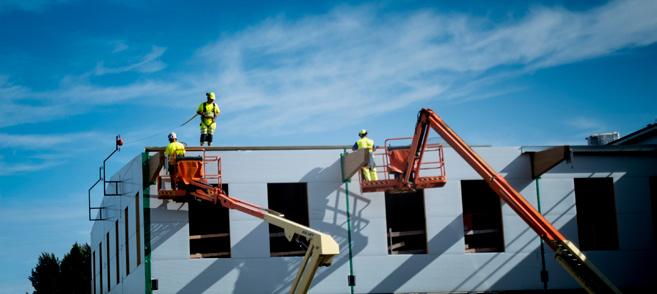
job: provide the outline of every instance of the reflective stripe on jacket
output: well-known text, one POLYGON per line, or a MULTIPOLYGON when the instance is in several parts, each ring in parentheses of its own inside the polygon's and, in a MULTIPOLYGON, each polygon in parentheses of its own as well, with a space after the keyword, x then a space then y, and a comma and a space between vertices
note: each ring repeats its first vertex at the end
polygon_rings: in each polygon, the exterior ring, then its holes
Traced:
POLYGON ((356 142, 358 149, 368 149, 369 153, 373 152, 374 142, 373 140, 366 137, 364 137, 360 139, 356 142))
POLYGON ((197 109, 197 113, 199 113, 202 115, 201 122, 206 125, 210 125, 214 122, 215 118, 204 118, 203 115, 213 116, 214 114, 217 118, 218 117, 220 113, 220 109, 218 105, 215 103, 210 103, 204 102, 199 105, 197 109))
POLYGON ((175 156, 184 156, 185 154, 185 146, 181 143, 176 141, 168 144, 165 150, 165 154, 167 157, 171 157, 171 155, 175 154, 175 156))

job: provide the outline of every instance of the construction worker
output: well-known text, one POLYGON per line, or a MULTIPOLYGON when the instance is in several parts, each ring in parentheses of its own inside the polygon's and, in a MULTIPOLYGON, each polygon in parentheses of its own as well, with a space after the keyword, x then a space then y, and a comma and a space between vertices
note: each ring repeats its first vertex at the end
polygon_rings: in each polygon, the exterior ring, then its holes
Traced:
POLYGON ((169 143, 166 148, 164 153, 167 158, 167 165, 169 173, 171 177, 171 181, 172 189, 175 189, 175 184, 176 168, 177 158, 185 155, 185 146, 181 143, 177 141, 176 133, 171 132, 168 136, 169 143))
POLYGON ((210 147, 211 146, 214 132, 216 128, 216 118, 220 115, 220 110, 219 106, 215 102, 215 93, 213 92, 206 93, 207 101, 200 104, 197 109, 196 113, 201 116, 200 129, 200 146, 203 146, 206 141, 210 147))
POLYGON ((360 139, 356 141, 356 142, 353 146, 352 150, 363 149, 367 149, 369 154, 370 158, 368 166, 362 168, 362 173, 367 181, 374 181, 378 180, 378 176, 376 170, 373 155, 373 151, 375 150, 374 141, 367 137, 367 130, 363 129, 359 132, 360 139))

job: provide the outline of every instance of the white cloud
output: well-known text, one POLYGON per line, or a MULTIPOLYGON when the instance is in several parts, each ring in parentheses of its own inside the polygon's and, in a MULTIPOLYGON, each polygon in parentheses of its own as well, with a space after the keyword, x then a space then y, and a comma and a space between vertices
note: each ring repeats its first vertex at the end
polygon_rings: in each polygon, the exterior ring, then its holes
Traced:
POLYGON ((128 49, 129 47, 125 41, 121 40, 113 42, 112 43, 114 46, 112 53, 117 53, 122 52, 128 49))
POLYGON ((29 149, 33 150, 44 149, 66 149, 75 142, 99 140, 102 136, 100 134, 91 132, 84 132, 82 133, 68 133, 52 135, 54 134, 40 134, 18 135, 14 134, 0 133, 0 148, 7 149, 15 148, 20 149, 29 149))
POLYGON ((216 63, 217 72, 206 84, 220 84, 223 91, 222 104, 233 111, 241 111, 239 116, 225 123, 226 129, 269 134, 330 129, 341 125, 362 121, 375 115, 389 113, 408 105, 446 100, 490 97, 491 93, 507 93, 515 89, 490 89, 491 83, 520 72, 603 56, 623 48, 654 43, 657 39, 657 1, 624 1, 611 3, 588 11, 576 12, 550 8, 536 8, 521 19, 498 24, 465 15, 442 14, 432 11, 416 11, 407 15, 379 13, 371 7, 337 9, 328 14, 292 21, 281 18, 274 18, 243 31, 223 38, 200 51, 200 58, 216 63))
POLYGON ((78 154, 86 151, 93 150, 102 142, 106 141, 107 136, 98 133, 90 132, 83 132, 81 133, 43 134, 22 134, 18 135, 14 134, 0 133, 0 149, 4 150, 0 157, 0 176, 5 175, 13 175, 33 172, 47 169, 67 163, 78 154))
MULTIPOLYGON (((98 63, 95 69, 94 74, 98 76, 102 75, 129 72, 150 73, 160 71, 166 68, 166 64, 158 59, 163 55, 166 50, 165 48, 155 46, 147 55, 137 62, 128 65, 116 67, 105 67, 103 62, 98 63)), ((119 52, 127 49, 127 45, 120 43, 114 48, 113 52, 119 52)))
POLYGON ((64 163, 64 161, 55 159, 53 160, 47 160, 25 161, 25 160, 18 162, 8 162, 4 160, 3 156, 0 156, 0 166, 2 167, 0 170, 0 176, 11 175, 33 172, 50 168, 64 163))
MULTIPOLYGON (((292 20, 279 16, 221 38, 199 50, 191 61, 201 65, 192 72, 168 73, 167 78, 143 80, 116 86, 100 86, 83 79, 63 82, 60 88, 45 92, 33 93, 21 86, 0 83, 0 99, 9 101, 0 112, 0 127, 30 122, 36 118, 25 114, 28 109, 34 109, 38 120, 49 120, 70 113, 83 112, 94 106, 131 101, 157 101, 162 105, 177 107, 190 103, 179 97, 200 97, 206 89, 218 89, 220 103, 225 114, 220 123, 225 130, 255 135, 300 132, 325 131, 342 125, 353 124, 409 106, 444 101, 460 101, 489 98, 518 89, 502 89, 495 85, 513 76, 542 68, 608 55, 622 49, 654 43, 657 39, 657 1, 616 1, 585 11, 574 12, 559 8, 536 7, 521 18, 495 23, 483 18, 460 14, 447 14, 425 9, 403 13, 382 13, 378 8, 371 6, 337 8, 329 13, 292 20), (35 108, 19 102, 17 97, 30 95, 51 101, 35 108)), ((125 66, 107 67, 100 63, 95 74, 157 71, 164 67, 159 60, 164 52, 164 48, 154 47, 150 53, 139 61, 125 66)))

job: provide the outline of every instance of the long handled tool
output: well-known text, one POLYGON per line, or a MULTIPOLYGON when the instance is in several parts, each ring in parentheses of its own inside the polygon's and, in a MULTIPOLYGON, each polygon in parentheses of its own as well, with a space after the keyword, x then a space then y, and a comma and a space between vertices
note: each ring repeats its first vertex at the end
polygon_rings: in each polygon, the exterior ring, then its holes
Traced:
POLYGON ((200 114, 196 114, 189 119, 180 125, 180 127, 184 126, 185 125, 191 121, 200 114))

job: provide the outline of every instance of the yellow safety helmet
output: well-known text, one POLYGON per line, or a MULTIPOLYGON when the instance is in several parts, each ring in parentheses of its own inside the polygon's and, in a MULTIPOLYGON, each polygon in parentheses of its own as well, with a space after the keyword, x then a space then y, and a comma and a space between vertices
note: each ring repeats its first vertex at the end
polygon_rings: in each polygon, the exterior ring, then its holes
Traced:
POLYGON ((359 135, 361 135, 362 136, 367 134, 367 130, 363 129, 361 131, 360 129, 359 135))
POLYGON ((213 92, 207 92, 206 95, 209 99, 214 100, 215 98, 215 93, 213 92))

